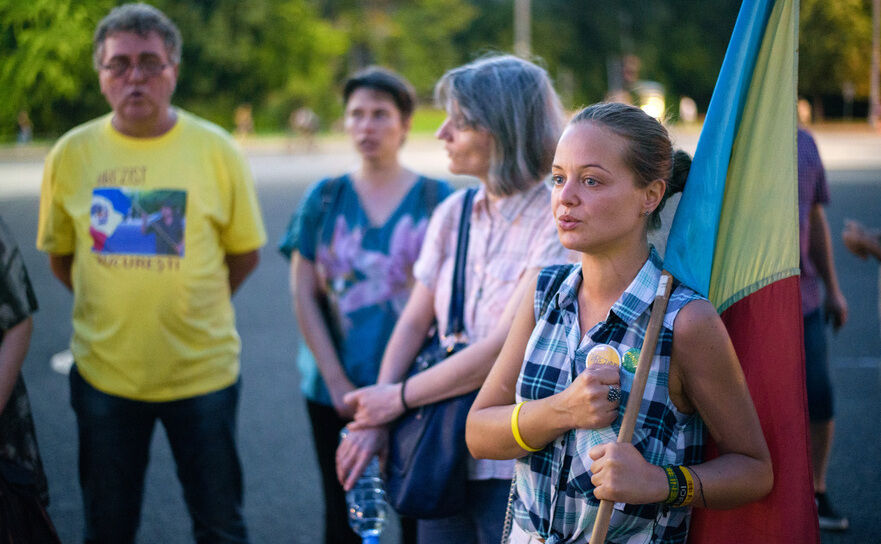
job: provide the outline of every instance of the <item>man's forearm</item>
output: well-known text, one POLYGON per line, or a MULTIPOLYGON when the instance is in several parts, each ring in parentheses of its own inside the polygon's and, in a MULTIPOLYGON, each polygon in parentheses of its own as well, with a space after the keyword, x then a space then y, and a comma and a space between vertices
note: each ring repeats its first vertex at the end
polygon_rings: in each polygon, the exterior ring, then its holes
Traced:
POLYGON ((259 262, 259 253, 257 249, 250 252, 239 254, 226 254, 225 259, 229 272, 229 282, 231 294, 234 294, 244 281, 256 268, 259 262))
POLYGON ((73 292, 72 277, 72 270, 73 254, 65 255, 49 254, 50 268, 53 274, 69 291, 73 292))

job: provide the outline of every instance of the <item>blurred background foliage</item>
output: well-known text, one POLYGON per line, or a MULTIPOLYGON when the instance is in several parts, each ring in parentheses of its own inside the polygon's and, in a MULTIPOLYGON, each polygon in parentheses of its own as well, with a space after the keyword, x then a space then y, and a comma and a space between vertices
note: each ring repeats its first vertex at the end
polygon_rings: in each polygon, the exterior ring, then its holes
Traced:
MULTIPOLYGON (((339 91, 345 76, 373 62, 397 69, 412 81, 425 105, 430 103, 433 84, 444 71, 488 52, 511 51, 513 40, 513 0, 156 0, 152 2, 179 25, 184 38, 183 56, 175 103, 230 129, 234 127, 234 111, 242 104, 250 105, 257 133, 287 131, 289 112, 305 105, 319 114, 323 128, 331 127, 341 113, 339 91)), ((602 99, 613 85, 615 63, 627 54, 639 58, 639 79, 658 81, 665 87, 668 109, 675 118, 680 96, 693 97, 700 111, 705 112, 741 2, 736 0, 532 0, 532 53, 549 71, 567 107, 573 108, 602 99)), ((14 140, 19 112, 27 111, 37 138, 51 138, 108 110, 91 63, 91 40, 95 25, 116 2, 109 0, 0 0, 0 140, 14 140)), ((858 114, 868 94, 871 41, 871 0, 801 0, 800 92, 814 102, 816 114, 858 114)))

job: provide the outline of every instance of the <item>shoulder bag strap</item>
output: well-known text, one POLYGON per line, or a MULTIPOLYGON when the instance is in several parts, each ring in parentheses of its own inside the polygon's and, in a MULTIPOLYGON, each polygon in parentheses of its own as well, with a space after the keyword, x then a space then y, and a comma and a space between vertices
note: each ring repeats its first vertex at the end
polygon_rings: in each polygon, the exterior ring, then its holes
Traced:
POLYGON ((460 218, 451 296, 447 325, 445 336, 451 336, 460 334, 464 332, 464 316, 465 280, 465 268, 468 246, 471 213, 473 201, 477 189, 473 187, 466 191, 463 201, 462 213, 460 218))

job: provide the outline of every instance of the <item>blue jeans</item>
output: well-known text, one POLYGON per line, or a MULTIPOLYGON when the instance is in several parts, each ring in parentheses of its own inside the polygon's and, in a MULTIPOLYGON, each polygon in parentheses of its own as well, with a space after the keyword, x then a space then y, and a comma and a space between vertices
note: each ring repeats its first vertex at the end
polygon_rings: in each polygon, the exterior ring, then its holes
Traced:
POLYGON ((170 402, 142 402, 106 394, 89 385, 73 366, 70 373, 71 403, 77 417, 79 440, 79 474, 85 513, 85 542, 89 544, 124 544, 134 542, 141 511, 144 481, 153 429, 158 418, 165 429, 177 467, 178 478, 183 488, 185 501, 192 519, 195 539, 198 543, 246 543, 247 535, 242 511, 243 489, 242 473, 235 442, 236 414, 240 386, 239 382, 225 389, 200 396, 170 402))
POLYGON ((498 544, 501 540, 508 498, 511 486, 511 480, 492 479, 488 480, 469 480, 466 484, 466 503, 464 512, 455 516, 430 520, 418 520, 417 540, 419 544, 444 544, 448 543, 465 544, 498 544))

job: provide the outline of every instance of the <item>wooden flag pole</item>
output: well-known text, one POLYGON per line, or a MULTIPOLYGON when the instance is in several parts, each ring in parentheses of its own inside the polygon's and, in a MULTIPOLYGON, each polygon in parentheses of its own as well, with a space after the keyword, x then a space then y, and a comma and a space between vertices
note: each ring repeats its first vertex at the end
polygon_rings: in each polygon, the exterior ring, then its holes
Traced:
MULTIPOLYGON (((633 382, 617 439, 618 443, 631 442, 640 408, 661 327, 663 322, 672 287, 672 277, 668 272, 664 271, 661 276, 656 293, 650 318, 633 382)), ((599 544, 605 542, 614 505, 614 501, 602 500, 595 520, 589 544, 599 544)))

